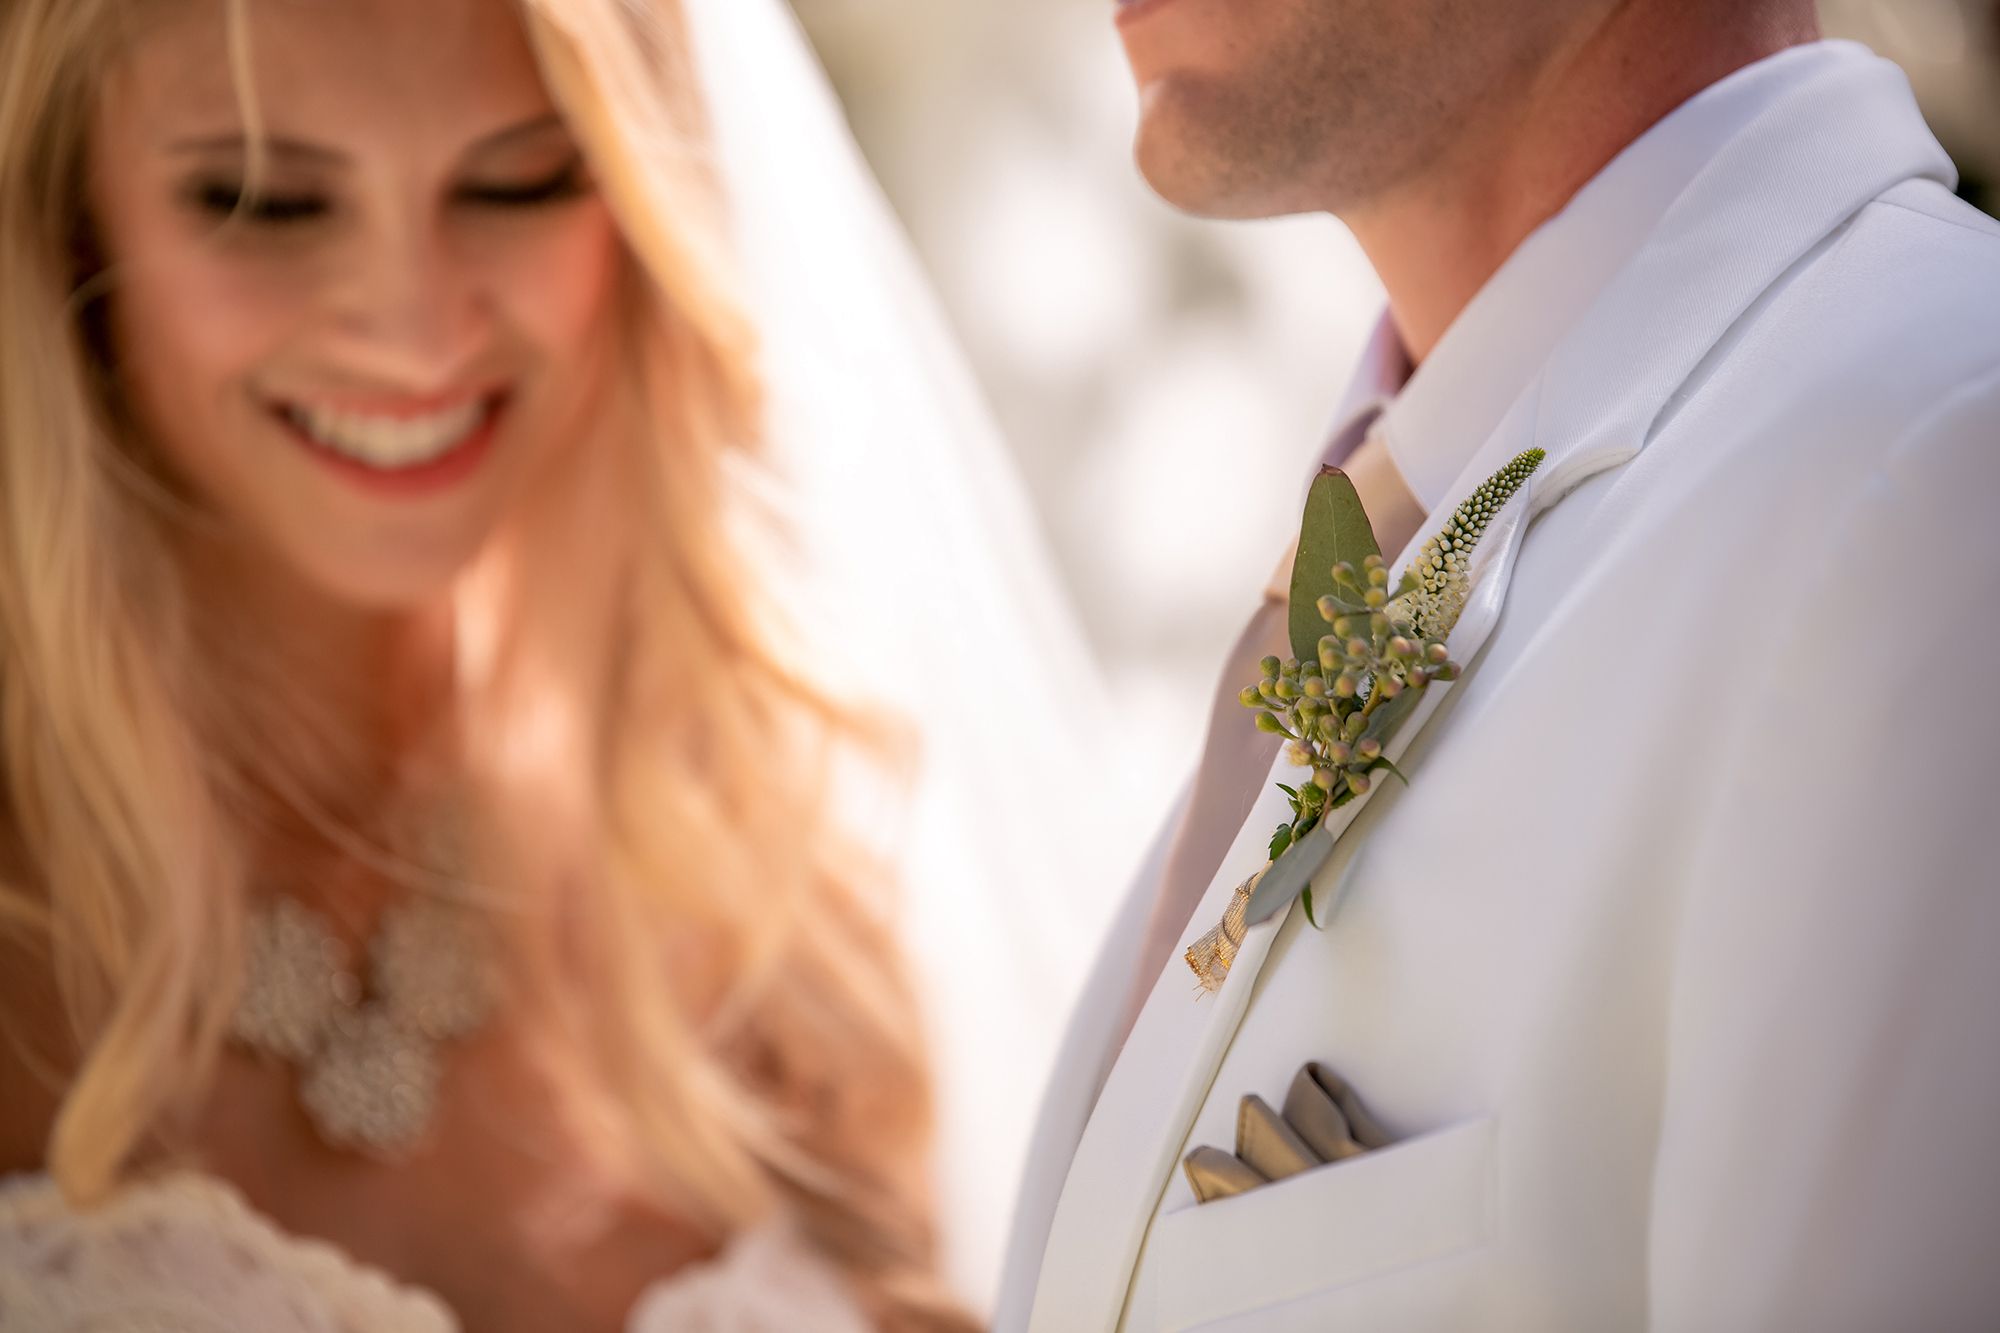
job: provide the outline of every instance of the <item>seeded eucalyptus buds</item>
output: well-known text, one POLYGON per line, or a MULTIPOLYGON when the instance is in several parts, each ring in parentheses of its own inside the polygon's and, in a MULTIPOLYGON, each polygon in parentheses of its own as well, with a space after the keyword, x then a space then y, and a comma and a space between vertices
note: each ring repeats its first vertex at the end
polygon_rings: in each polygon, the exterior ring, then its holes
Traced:
POLYGON ((1317 610, 1332 631, 1315 643, 1317 661, 1268 658, 1260 663, 1261 679, 1240 691, 1239 700, 1257 713, 1256 724, 1263 733, 1285 737, 1284 758, 1294 766, 1312 769, 1311 782, 1292 795, 1295 819, 1273 846, 1304 834, 1323 813, 1369 790, 1372 772, 1385 762, 1382 734, 1369 734, 1371 720, 1384 705, 1437 679, 1448 679, 1449 656, 1444 643, 1416 634, 1385 591, 1389 576, 1379 557, 1372 557, 1358 570, 1348 566, 1345 588, 1389 607, 1361 614, 1336 595, 1323 596, 1317 610))

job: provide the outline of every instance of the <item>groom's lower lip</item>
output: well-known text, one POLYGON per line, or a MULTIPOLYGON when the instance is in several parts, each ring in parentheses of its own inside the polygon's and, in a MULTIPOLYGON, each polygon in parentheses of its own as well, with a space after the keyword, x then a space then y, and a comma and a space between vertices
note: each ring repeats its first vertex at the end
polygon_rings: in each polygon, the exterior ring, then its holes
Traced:
POLYGON ((1129 26, 1166 5, 1171 4, 1174 0, 1115 0, 1116 7, 1115 22, 1120 27, 1129 26))

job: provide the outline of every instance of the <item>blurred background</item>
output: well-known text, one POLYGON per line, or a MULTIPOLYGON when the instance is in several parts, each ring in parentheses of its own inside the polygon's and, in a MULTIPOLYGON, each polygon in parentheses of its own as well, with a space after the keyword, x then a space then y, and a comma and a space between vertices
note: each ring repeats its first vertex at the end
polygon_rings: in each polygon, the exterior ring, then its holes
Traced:
MULTIPOLYGON (((1298 497, 1351 364, 1378 311, 1382 293, 1349 235, 1328 218, 1223 225, 1180 218, 1149 193, 1129 160, 1134 103, 1107 0, 791 0, 838 89, 856 136, 913 239, 1004 430, 1118 709, 1119 753, 1106 756, 1134 810, 1163 810, 1194 760, 1215 672, 1296 525, 1298 497)), ((1965 174, 1964 194, 1992 212, 2000 173, 2000 0, 1821 0, 1828 34, 1856 38, 1904 65, 1929 118, 1965 174)), ((1005 1191, 1023 1147, 1038 1071, 1025 1071, 1020 1107, 996 1109, 987 1162, 952 1189, 953 1269, 970 1297, 983 1301, 991 1288, 1007 1207, 990 1196, 1005 1191)), ((1116 884, 1074 913, 1079 933, 1102 923, 1116 884)))

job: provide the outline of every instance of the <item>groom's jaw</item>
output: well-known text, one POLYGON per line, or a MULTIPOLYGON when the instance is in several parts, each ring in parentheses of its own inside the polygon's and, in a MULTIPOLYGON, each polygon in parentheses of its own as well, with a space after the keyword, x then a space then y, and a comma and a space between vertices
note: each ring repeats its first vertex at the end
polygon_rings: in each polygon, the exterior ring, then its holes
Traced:
MULTIPOLYGON (((1142 173, 1161 197, 1186 212, 1217 217, 1256 217, 1331 209, 1390 166, 1409 129, 1395 122, 1416 79, 1430 73, 1432 35, 1412 18, 1386 19, 1374 0, 1130 0, 1116 10, 1116 23, 1140 98, 1135 154, 1142 173)), ((1425 13, 1458 0, 1412 0, 1412 8, 1425 13)))
MULTIPOLYGON (((1219 217, 1258 217, 1309 211, 1350 215, 1403 195, 1424 195, 1426 183, 1466 154, 1479 161, 1474 140, 1510 118, 1555 53, 1582 40, 1601 17, 1628 0, 1527 0, 1501 7, 1484 0, 1134 0, 1117 8, 1117 27, 1141 98, 1136 154, 1143 175, 1167 201, 1188 212, 1219 217)), ((1698 0, 1630 0, 1639 6, 1668 7, 1698 0)))

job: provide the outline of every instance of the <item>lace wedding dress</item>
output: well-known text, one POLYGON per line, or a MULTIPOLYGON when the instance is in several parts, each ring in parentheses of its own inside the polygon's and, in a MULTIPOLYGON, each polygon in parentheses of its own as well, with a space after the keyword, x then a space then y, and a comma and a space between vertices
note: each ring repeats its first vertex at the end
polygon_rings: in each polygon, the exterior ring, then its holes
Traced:
MULTIPOLYGON (((48 1176, 22 1175, 0 1180, 0 1333, 458 1333, 462 1325, 439 1297, 351 1259, 330 1243, 293 1237, 256 1212, 232 1186, 212 1176, 184 1172, 129 1187, 102 1208, 82 1213, 69 1208, 48 1176)), ((712 1261, 685 1269, 650 1286, 626 1318, 627 1333, 866 1333, 867 1321, 830 1267, 780 1223, 741 1235, 712 1261)))

